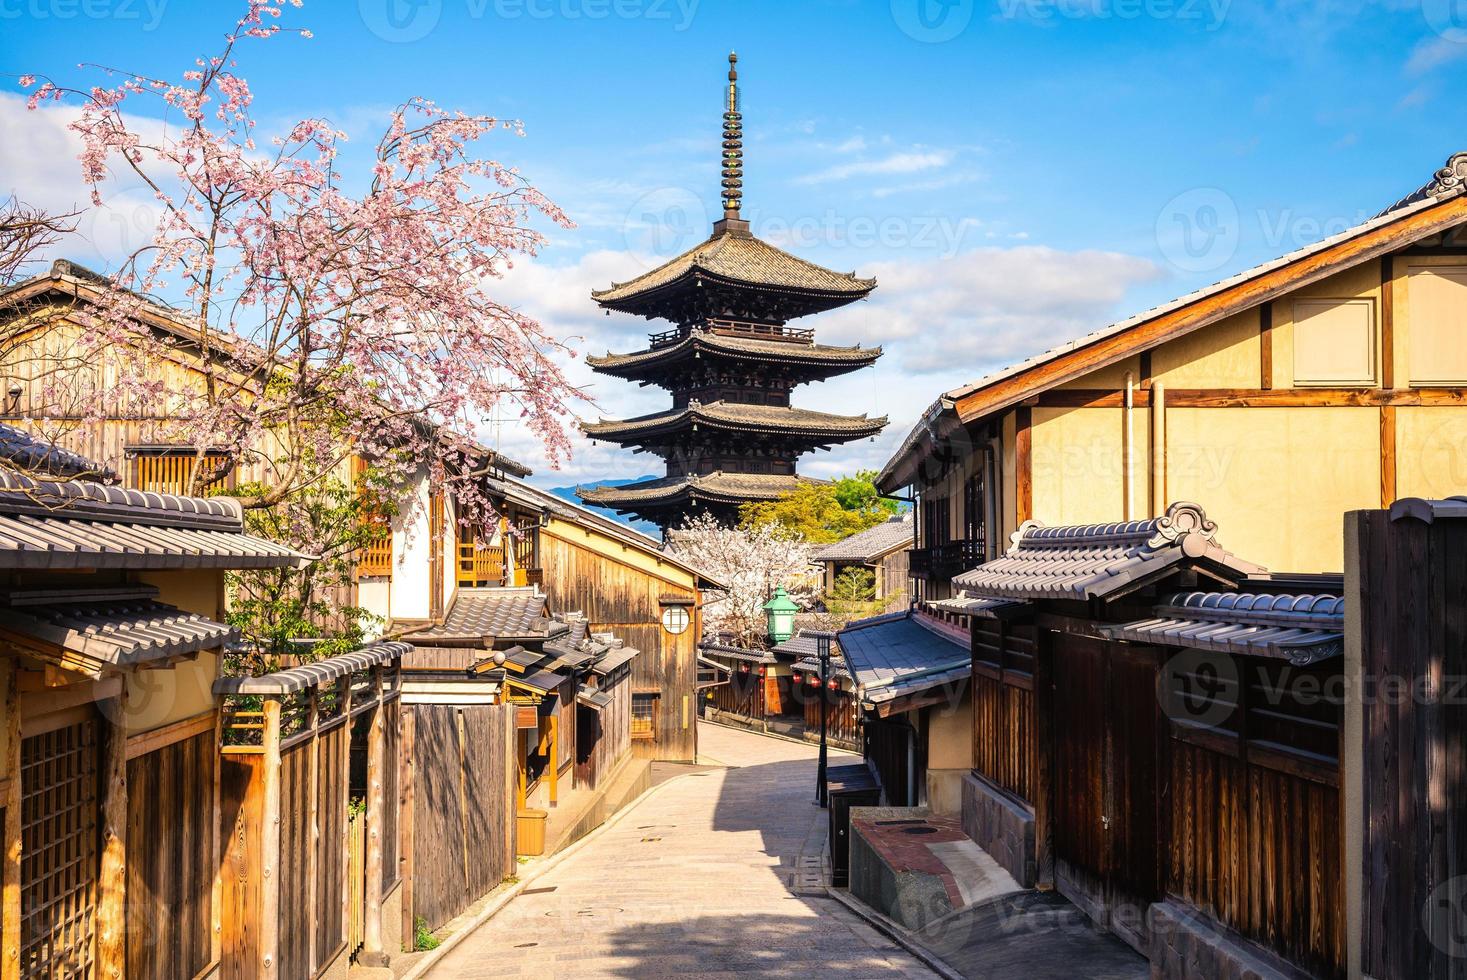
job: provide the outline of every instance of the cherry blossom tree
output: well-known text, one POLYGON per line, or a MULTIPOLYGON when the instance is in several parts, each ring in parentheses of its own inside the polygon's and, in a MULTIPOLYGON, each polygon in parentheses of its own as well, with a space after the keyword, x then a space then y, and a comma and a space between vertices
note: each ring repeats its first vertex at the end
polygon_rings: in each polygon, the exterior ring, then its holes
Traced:
POLYGON ((723 636, 740 645, 757 645, 766 630, 763 608, 776 586, 783 586, 792 599, 803 608, 810 609, 818 589, 818 574, 812 570, 813 547, 796 532, 774 522, 731 528, 705 513, 689 519, 682 527, 667 532, 667 550, 728 587, 704 605, 704 633, 723 636))
POLYGON ((58 241, 74 229, 74 214, 55 215, 30 205, 13 196, 0 203, 0 288, 10 285, 22 277, 30 264, 36 260, 39 252, 58 241))
POLYGON ((494 299, 494 284, 516 260, 534 256, 545 240, 535 223, 571 226, 566 216, 512 167, 476 153, 477 146, 504 132, 524 135, 518 123, 444 109, 415 97, 395 109, 360 174, 338 159, 347 137, 324 119, 304 119, 276 138, 257 140, 253 95, 235 60, 245 47, 288 33, 309 39, 309 30, 283 31, 280 4, 251 0, 215 55, 201 58, 177 79, 157 78, 94 65, 103 82, 82 91, 41 76, 23 76, 32 109, 48 101, 76 104, 82 177, 97 205, 108 182, 124 175, 152 191, 162 217, 151 240, 121 261, 104 299, 84 312, 86 349, 132 351, 115 377, 84 392, 93 418, 167 404, 173 442, 194 447, 193 493, 236 468, 262 489, 248 504, 266 508, 318 486, 355 453, 406 478, 426 470, 474 507, 474 470, 485 458, 466 436, 481 419, 515 412, 537 434, 552 465, 569 452, 564 417, 581 394, 566 381, 553 359, 567 349, 532 319, 494 299), (202 368, 202 381, 184 391, 170 390, 156 369, 159 359, 183 355, 202 368), (142 324, 159 309, 151 297, 168 298, 183 329, 161 333, 142 324))

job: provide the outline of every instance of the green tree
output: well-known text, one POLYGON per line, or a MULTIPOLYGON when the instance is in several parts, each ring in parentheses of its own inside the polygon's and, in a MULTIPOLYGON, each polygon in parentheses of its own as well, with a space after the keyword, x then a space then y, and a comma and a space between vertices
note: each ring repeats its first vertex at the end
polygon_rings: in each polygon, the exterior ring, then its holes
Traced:
MULTIPOLYGON (((257 569, 230 573, 227 578, 230 597, 228 621, 240 631, 247 650, 242 661, 227 665, 231 673, 260 673, 275 669, 282 654, 295 653, 317 659, 357 649, 380 620, 362 608, 340 605, 339 597, 348 585, 361 550, 391 535, 390 519, 397 511, 378 471, 370 470, 353 485, 337 479, 326 479, 310 492, 297 494, 265 509, 245 510, 245 531, 272 540, 289 542, 295 549, 317 558, 302 568, 257 569), (306 637, 315 641, 308 646, 296 642, 306 637)), ((269 488, 244 484, 229 492, 242 495, 259 494, 269 488)))
POLYGON ((843 539, 885 521, 899 511, 899 503, 879 497, 873 483, 874 471, 862 471, 829 483, 806 482, 777 500, 746 504, 740 510, 741 522, 748 528, 780 523, 812 544, 828 544, 843 539))

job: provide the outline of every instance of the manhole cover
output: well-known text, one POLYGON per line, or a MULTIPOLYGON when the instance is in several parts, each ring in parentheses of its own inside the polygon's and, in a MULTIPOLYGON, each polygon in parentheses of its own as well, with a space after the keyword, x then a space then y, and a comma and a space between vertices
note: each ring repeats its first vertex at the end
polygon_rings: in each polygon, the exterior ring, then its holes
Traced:
POLYGON ((527 942, 525 943, 516 944, 514 948, 520 949, 531 948, 540 945, 536 942, 527 942))
POLYGON ((625 914, 625 908, 598 908, 592 907, 579 909, 569 913, 558 910, 550 910, 544 913, 546 917, 564 917, 569 916, 582 917, 613 916, 625 914))
POLYGON ((911 835, 917 835, 932 834, 937 832, 937 828, 926 826, 907 827, 901 832, 911 835))
POLYGON ((662 841, 663 837, 645 837, 641 839, 641 842, 658 842, 662 841))
POLYGON ((525 895, 547 894, 556 891, 558 886, 548 886, 546 887, 527 889, 520 894, 525 895))

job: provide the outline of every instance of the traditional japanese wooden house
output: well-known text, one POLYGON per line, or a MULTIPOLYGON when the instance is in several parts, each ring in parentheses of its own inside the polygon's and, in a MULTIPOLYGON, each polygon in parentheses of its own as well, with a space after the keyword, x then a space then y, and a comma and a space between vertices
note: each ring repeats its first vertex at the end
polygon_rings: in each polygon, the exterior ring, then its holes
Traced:
POLYGON ((1065 525, 1157 516, 1172 499, 1204 499, 1238 551, 1274 569, 1327 573, 1343 567, 1343 541, 1338 515, 1352 508, 1385 506, 1400 496, 1447 496, 1461 488, 1457 449, 1467 437, 1467 350, 1460 342, 1467 303, 1467 180, 1467 154, 1458 154, 1418 191, 1355 227, 945 393, 933 403, 877 477, 880 490, 917 496, 917 541, 910 558, 917 598, 947 598, 953 575, 1000 555, 1009 536, 1030 517, 1065 525))
POLYGON ((723 215, 705 242, 635 279, 591 294, 604 309, 672 322, 672 329, 651 335, 646 350, 587 359, 597 372, 670 389, 674 400, 670 411, 635 419, 584 424, 586 435, 656 454, 666 461, 665 477, 622 487, 598 487, 579 491, 583 500, 670 527, 703 510, 731 519, 744 502, 775 499, 797 486, 797 459, 810 451, 878 434, 886 418, 848 417, 793 407, 790 394, 797 385, 837 376, 874 363, 882 350, 818 345, 812 329, 788 326, 796 318, 842 306, 868 296, 876 281, 826 270, 758 239, 740 214, 742 191, 742 126, 734 55, 730 55, 723 142, 723 215))
POLYGON ((852 623, 839 632, 839 643, 854 683, 854 705, 861 715, 862 751, 881 782, 883 799, 891 806, 927 806, 933 813, 953 814, 959 809, 959 780, 972 769, 971 740, 966 733, 971 724, 970 665, 967 635, 952 623, 916 608, 852 623))
POLYGON ((0 977, 165 977, 206 975, 221 963, 219 855, 218 715, 212 690, 234 630, 224 624, 224 569, 287 567, 307 560, 288 548, 244 534, 239 503, 226 498, 196 499, 122 489, 68 478, 103 471, 97 464, 34 442, 5 426, 0 429, 0 457, 19 453, 30 477, 0 468, 0 671, 5 691, 0 779, 6 856, 0 868, 6 898, 0 909, 0 977))
POLYGON ((818 549, 813 557, 822 567, 822 586, 827 597, 835 590, 838 577, 852 568, 870 573, 873 603, 890 606, 904 603, 909 595, 909 581, 908 554, 916 537, 912 514, 904 513, 856 534, 818 549))
POLYGON ((1058 528, 1026 523, 1005 555, 955 578, 962 595, 935 604, 972 622, 973 770, 962 783, 963 828, 1023 884, 1050 884, 1150 959, 1154 976, 1230 975, 1249 968, 1342 977, 1346 960, 1341 774, 1343 607, 1340 578, 1277 579, 1220 546, 1214 523, 1194 504, 1175 504, 1160 519, 1058 528))

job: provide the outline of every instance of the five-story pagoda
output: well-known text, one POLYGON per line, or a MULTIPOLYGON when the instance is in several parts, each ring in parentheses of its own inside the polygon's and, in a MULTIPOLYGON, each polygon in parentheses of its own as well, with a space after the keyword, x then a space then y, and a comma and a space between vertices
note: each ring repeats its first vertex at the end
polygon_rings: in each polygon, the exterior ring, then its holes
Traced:
POLYGON ((865 298, 876 285, 875 280, 835 272, 798 258, 753 236, 739 212, 742 194, 742 133, 735 55, 731 54, 723 134, 723 213, 706 242, 635 279, 591 295, 604 308, 672 322, 673 329, 651 334, 648 348, 633 353, 587 358, 595 371, 671 390, 674 404, 669 411, 627 420, 582 423, 588 436, 653 453, 666 460, 666 477, 629 485, 578 490, 582 500, 669 528, 704 510, 731 521, 742 503, 775 499, 795 488, 800 479, 795 466, 801 454, 880 433, 887 419, 837 415, 792 406, 790 394, 797 385, 837 376, 874 363, 882 349, 816 345, 813 329, 790 327, 789 321, 865 298))

